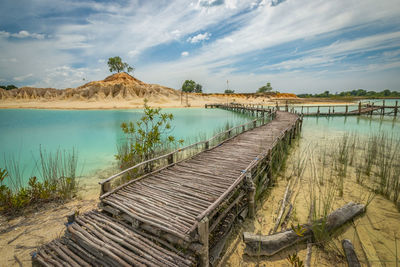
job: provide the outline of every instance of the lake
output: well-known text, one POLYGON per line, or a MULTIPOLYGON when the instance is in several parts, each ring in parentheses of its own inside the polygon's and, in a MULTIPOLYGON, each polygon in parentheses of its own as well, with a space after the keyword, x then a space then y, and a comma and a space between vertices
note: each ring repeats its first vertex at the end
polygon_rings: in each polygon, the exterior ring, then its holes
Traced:
MULTIPOLYGON (((54 152, 58 149, 71 151, 73 148, 78 151, 80 165, 83 169, 82 175, 90 175, 97 171, 111 167, 116 162, 114 156, 117 152, 117 145, 124 138, 120 126, 122 122, 137 121, 143 114, 142 109, 124 110, 51 110, 29 109, 2 109, 0 113, 0 167, 4 167, 4 159, 15 158, 21 165, 26 179, 37 173, 35 166, 39 156, 39 147, 48 152, 54 152)), ((162 112, 172 113, 174 117, 172 124, 172 134, 178 139, 185 139, 185 145, 201 139, 210 138, 214 133, 223 129, 226 124, 239 125, 252 119, 251 117, 241 114, 218 109, 191 108, 185 109, 163 109, 162 112)))
MULTIPOLYGON (((29 109, 5 109, 0 111, 0 167, 4 167, 4 159, 15 158, 21 165, 25 180, 38 172, 35 167, 39 156, 39 147, 49 152, 54 152, 58 149, 71 151, 73 147, 78 151, 80 167, 78 173, 88 177, 99 171, 112 167, 116 162, 114 156, 117 152, 117 146, 124 138, 120 126, 122 122, 134 121, 139 119, 143 114, 141 109, 127 110, 51 110, 29 109)), ((251 117, 238 113, 217 109, 192 108, 164 109, 162 111, 174 114, 172 134, 178 139, 185 139, 185 145, 211 137, 215 133, 222 130, 226 124, 235 125, 241 124, 252 119, 251 117)), ((309 140, 316 139, 327 139, 339 136, 345 132, 358 133, 366 136, 383 130, 389 134, 400 134, 400 120, 391 116, 379 117, 381 116, 324 117, 304 117, 302 136, 309 140)))

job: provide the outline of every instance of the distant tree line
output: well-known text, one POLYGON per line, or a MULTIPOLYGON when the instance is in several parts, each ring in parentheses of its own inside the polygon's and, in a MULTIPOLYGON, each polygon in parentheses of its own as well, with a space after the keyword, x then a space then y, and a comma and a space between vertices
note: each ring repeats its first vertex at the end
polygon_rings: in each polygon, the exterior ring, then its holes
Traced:
POLYGON ((0 85, 0 88, 7 90, 18 89, 16 88, 19 88, 14 85, 0 85))
POLYGON ((185 92, 189 92, 202 93, 202 85, 200 84, 198 84, 192 80, 187 80, 183 83, 182 87, 182 91, 185 92))
POLYGON ((359 89, 357 90, 345 91, 343 92, 332 94, 328 91, 324 91, 323 93, 317 94, 298 94, 297 96, 301 98, 305 98, 314 97, 318 98, 337 97, 364 97, 368 98, 381 97, 400 97, 400 92, 395 91, 391 91, 388 89, 378 92, 372 91, 368 91, 363 89, 359 89))

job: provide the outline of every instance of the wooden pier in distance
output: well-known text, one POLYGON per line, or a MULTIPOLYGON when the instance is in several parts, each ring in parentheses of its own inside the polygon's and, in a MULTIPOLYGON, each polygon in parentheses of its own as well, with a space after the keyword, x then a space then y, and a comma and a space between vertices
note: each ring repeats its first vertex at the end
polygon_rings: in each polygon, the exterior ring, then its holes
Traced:
POLYGON ((33 256, 34 261, 44 266, 61 266, 65 264, 73 266, 88 266, 92 265, 107 266, 197 266, 208 266, 217 262, 234 224, 254 215, 257 201, 269 184, 272 173, 279 169, 290 145, 301 129, 301 116, 291 113, 256 107, 243 107, 235 106, 236 111, 245 112, 257 112, 260 117, 246 124, 234 127, 212 138, 175 151, 132 167, 101 182, 100 210, 70 218, 66 231, 64 236, 38 249, 33 256), (115 181, 151 163, 165 161, 155 165, 158 169, 118 186, 112 185, 115 181), (193 155, 187 151, 200 146, 200 152, 193 155), (186 152, 188 159, 178 155, 186 152))
POLYGON ((385 100, 383 100, 382 105, 369 104, 369 103, 364 104, 360 102, 356 105, 318 105, 296 106, 290 106, 287 104, 284 106, 280 106, 276 105, 275 108, 277 110, 284 110, 289 112, 296 113, 300 114, 304 116, 346 116, 369 115, 382 115, 380 116, 388 115, 392 115, 396 117, 399 110, 398 101, 395 102, 395 105, 385 105, 385 100), (328 109, 328 112, 321 112, 320 108, 328 109), (337 111, 338 108, 344 108, 344 111, 337 111), (310 109, 318 109, 314 112, 310 112, 310 109))

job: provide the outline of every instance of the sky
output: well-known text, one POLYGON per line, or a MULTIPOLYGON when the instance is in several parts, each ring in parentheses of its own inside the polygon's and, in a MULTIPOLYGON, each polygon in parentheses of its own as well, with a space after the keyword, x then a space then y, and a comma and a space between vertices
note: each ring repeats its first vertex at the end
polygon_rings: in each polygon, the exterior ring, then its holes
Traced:
POLYGON ((115 1, 65 0, 0 0, 0 84, 14 84, 19 87, 24 86, 63 88, 75 87, 90 81, 103 79, 110 74, 106 63, 109 57, 118 56, 135 68, 133 75, 140 80, 180 89, 185 79, 191 79, 203 85, 203 92, 223 92, 227 87, 238 92, 254 92, 269 81, 275 91, 298 93, 337 92, 354 89, 379 90, 387 89, 400 91, 400 0, 178 0, 119 0, 115 1))

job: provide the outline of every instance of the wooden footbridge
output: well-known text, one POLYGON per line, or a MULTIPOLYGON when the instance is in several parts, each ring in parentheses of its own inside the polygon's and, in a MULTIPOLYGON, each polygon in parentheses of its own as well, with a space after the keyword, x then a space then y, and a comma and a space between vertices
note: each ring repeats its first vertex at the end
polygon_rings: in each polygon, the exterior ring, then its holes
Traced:
POLYGON ((369 115, 392 115, 396 117, 399 110, 398 101, 395 102, 395 105, 385 105, 385 101, 383 99, 382 105, 378 105, 367 103, 360 103, 353 105, 316 105, 298 106, 294 105, 290 106, 287 104, 284 106, 280 106, 276 105, 275 108, 277 110, 283 110, 292 112, 300 114, 304 116, 346 116, 369 115))
MULTIPOLYGON (((64 236, 41 247, 33 254, 33 261, 45 266, 131 266, 204 266, 213 265, 218 260, 234 224, 242 221, 248 216, 254 216, 257 200, 268 186, 272 174, 279 169, 285 157, 288 147, 301 128, 301 116, 292 113, 260 108, 256 110, 235 106, 236 111, 258 113, 259 117, 248 123, 232 128, 209 139, 172 152, 157 158, 136 165, 101 182, 101 191, 99 209, 79 216, 70 215, 64 236), (123 181, 145 167, 151 172, 119 185, 123 181)), ((221 108, 232 109, 227 106, 221 108)))

